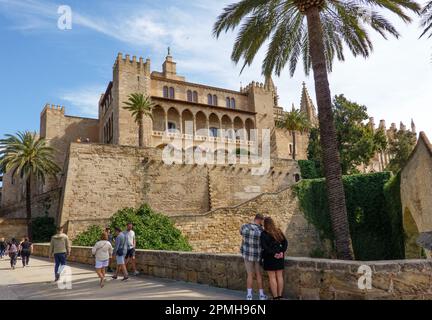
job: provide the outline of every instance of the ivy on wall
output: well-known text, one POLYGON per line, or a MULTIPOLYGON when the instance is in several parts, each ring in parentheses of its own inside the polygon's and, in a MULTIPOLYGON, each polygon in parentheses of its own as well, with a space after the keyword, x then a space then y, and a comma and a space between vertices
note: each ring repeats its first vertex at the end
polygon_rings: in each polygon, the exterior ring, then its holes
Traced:
MULTIPOLYGON (((396 196, 400 190, 398 178, 392 178, 389 172, 343 176, 347 205, 348 217, 354 253, 357 260, 381 260, 400 259, 404 258, 400 197, 396 196)), ((301 207, 307 220, 314 225, 321 234, 322 238, 334 240, 328 207, 325 179, 305 179, 293 187, 299 199, 301 207)))
POLYGON ((298 160, 298 164, 300 168, 300 171, 302 179, 315 179, 320 177, 320 176, 316 168, 316 163, 312 160, 298 160))

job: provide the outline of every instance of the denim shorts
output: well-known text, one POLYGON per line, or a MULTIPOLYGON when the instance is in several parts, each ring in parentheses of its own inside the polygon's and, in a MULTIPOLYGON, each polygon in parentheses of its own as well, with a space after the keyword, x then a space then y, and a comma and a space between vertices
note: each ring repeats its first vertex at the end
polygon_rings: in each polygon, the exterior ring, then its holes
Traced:
POLYGON ((125 256, 116 256, 116 261, 117 265, 121 265, 125 264, 125 256))
POLYGON ((109 260, 100 261, 96 260, 95 267, 96 269, 100 269, 103 268, 108 267, 109 263, 109 260))

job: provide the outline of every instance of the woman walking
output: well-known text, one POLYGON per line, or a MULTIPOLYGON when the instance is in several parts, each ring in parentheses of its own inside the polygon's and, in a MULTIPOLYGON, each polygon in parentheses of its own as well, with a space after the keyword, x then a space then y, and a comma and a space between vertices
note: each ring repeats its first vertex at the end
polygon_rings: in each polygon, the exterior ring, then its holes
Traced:
POLYGON ((10 258, 10 264, 12 269, 14 270, 16 265, 18 252, 18 244, 14 237, 8 244, 7 249, 8 254, 10 258))
POLYGON ((25 238, 23 242, 21 242, 20 246, 19 250, 20 248, 22 263, 23 267, 25 267, 29 265, 30 254, 31 255, 33 251, 33 245, 29 240, 28 238, 25 238))
POLYGON ((266 217, 264 220, 264 230, 261 234, 261 239, 263 266, 264 270, 268 272, 270 286, 273 297, 273 299, 278 300, 282 299, 284 283, 284 278, 283 274, 284 266, 284 256, 286 249, 287 251, 288 244, 287 240, 280 228, 277 228, 272 218, 266 217))
POLYGON ((109 260, 113 252, 113 248, 111 244, 108 240, 108 235, 105 231, 101 236, 101 240, 96 243, 92 249, 92 253, 95 257, 96 263, 95 261, 95 266, 96 272, 100 280, 100 284, 101 288, 104 287, 105 275, 105 268, 109 266, 109 260))

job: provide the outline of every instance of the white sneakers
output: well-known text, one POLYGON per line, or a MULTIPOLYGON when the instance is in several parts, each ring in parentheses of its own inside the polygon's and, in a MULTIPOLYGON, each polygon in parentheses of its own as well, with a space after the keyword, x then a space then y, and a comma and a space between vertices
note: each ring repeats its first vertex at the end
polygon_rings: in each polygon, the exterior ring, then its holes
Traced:
MULTIPOLYGON (((262 295, 259 295, 259 300, 268 300, 268 296, 264 294, 260 294, 262 295)), ((246 296, 246 300, 253 300, 253 296, 249 294, 246 296)))

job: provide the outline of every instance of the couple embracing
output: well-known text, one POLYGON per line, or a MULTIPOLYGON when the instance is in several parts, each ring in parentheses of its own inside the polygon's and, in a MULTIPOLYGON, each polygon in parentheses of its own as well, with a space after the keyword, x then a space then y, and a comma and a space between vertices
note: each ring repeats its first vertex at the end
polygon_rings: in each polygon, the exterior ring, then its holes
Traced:
POLYGON ((275 224, 271 217, 266 217, 258 213, 255 217, 252 223, 242 225, 240 232, 242 239, 241 253, 244 259, 247 273, 247 293, 246 300, 253 300, 253 278, 256 277, 259 290, 259 299, 264 300, 268 299, 263 290, 263 285, 261 269, 263 268, 268 274, 271 291, 274 299, 278 300, 282 299, 284 282, 283 269, 284 271, 284 259, 288 244, 287 240, 283 232, 275 224))

